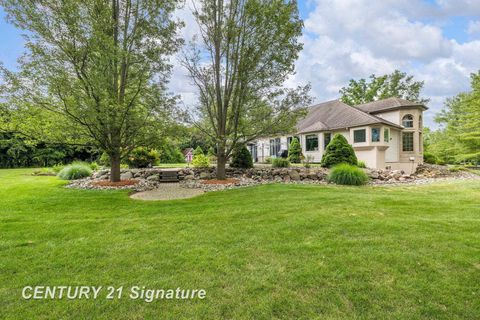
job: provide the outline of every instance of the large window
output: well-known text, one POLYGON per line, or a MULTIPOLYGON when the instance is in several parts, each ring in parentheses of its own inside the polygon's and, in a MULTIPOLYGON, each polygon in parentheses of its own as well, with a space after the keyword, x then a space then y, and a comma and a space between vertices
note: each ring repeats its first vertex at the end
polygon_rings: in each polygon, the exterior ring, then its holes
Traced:
POLYGON ((306 139, 305 144, 306 142, 306 151, 318 151, 318 136, 317 134, 313 134, 311 135, 307 135, 305 139, 306 139))
POLYGON ((390 140, 390 132, 388 128, 385 128, 384 131, 384 142, 389 142, 390 140))
POLYGON ((357 143, 366 142, 366 129, 362 129, 358 130, 354 130, 354 143, 357 143))
POLYGON ((331 140, 331 135, 333 134, 329 133, 324 133, 324 149, 326 149, 331 140))
POLYGON ((402 133, 402 150, 405 152, 410 152, 414 151, 414 133, 412 132, 406 132, 402 133))
POLYGON ((414 124, 413 116, 410 114, 406 114, 402 119, 402 125, 406 128, 413 128, 413 122, 414 124))
POLYGON ((280 138, 275 138, 277 139, 271 139, 270 142, 270 156, 274 157, 278 156, 278 154, 280 151, 281 146, 280 142, 280 138))
POLYGON ((380 142, 380 132, 381 132, 380 128, 372 128, 372 142, 380 142))

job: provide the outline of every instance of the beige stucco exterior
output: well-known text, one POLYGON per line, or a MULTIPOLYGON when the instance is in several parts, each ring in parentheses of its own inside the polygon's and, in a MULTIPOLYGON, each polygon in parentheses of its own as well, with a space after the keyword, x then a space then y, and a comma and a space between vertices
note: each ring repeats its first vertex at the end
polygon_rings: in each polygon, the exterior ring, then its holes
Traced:
POLYGON ((402 120, 404 116, 409 115, 413 116, 413 127, 400 129, 400 128, 384 124, 361 126, 330 131, 322 131, 263 138, 256 140, 257 156, 254 160, 258 162, 265 162, 268 157, 277 157, 271 153, 270 142, 275 139, 280 139, 280 150, 288 150, 287 138, 294 136, 299 137, 304 156, 311 156, 313 162, 320 162, 325 150, 325 135, 330 133, 333 138, 333 135, 338 133, 343 135, 352 146, 358 159, 365 162, 368 168, 384 169, 389 168, 399 170, 403 170, 409 173, 413 172, 420 163, 423 163, 423 143, 422 139, 423 119, 423 110, 420 108, 402 108, 402 109, 380 113, 376 113, 375 116, 380 117, 402 127, 402 120), (402 138, 405 133, 413 135, 413 151, 404 151, 402 138), (306 150, 306 137, 311 135, 318 137, 318 150, 306 150), (365 130, 365 142, 354 142, 354 130, 365 130), (380 131, 380 141, 372 141, 372 131, 374 128, 380 131), (384 136, 388 130, 388 139, 384 136))

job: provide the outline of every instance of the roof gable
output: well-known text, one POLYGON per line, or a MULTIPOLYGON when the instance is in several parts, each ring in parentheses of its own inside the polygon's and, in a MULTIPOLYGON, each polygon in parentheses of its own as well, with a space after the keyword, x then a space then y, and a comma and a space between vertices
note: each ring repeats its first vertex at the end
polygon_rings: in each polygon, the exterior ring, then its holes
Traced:
POLYGON ((366 125, 382 123, 393 127, 402 128, 402 127, 381 118, 369 114, 354 107, 348 105, 338 100, 334 100, 315 105, 311 107, 306 117, 299 122, 297 126, 297 132, 302 133, 332 130, 355 127, 366 125))
POLYGON ((367 113, 378 113, 393 110, 404 108, 421 108, 425 110, 429 109, 421 103, 409 101, 404 99, 392 97, 386 99, 380 100, 358 105, 355 107, 367 113))

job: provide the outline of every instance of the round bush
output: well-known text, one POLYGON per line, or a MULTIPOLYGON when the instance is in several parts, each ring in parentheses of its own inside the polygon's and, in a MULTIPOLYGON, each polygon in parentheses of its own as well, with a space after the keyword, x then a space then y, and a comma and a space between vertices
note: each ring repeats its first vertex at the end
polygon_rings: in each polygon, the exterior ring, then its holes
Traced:
POLYGON ((290 165, 290 163, 288 159, 282 158, 274 158, 272 161, 272 167, 280 168, 285 167, 289 167, 290 165))
POLYGON ((357 165, 359 168, 365 168, 367 167, 365 162, 361 160, 358 160, 357 165))
POLYGON ((236 148, 235 149, 232 155, 232 160, 230 164, 231 167, 238 168, 252 168, 253 166, 253 161, 252 157, 250 153, 245 145, 243 145, 236 148))
POLYGON ((58 177, 63 180, 74 180, 88 177, 92 174, 92 170, 89 165, 90 164, 83 163, 77 162, 79 163, 73 163, 65 167, 58 173, 58 177))
POLYGON ((328 182, 343 185, 363 185, 367 183, 369 179, 366 173, 361 169, 355 166, 348 164, 344 163, 336 166, 332 169, 328 177, 328 182))
POLYGON ((199 146, 194 150, 193 154, 192 165, 195 168, 206 168, 210 166, 210 162, 209 157, 205 156, 201 147, 199 146))
POLYGON ((129 167, 138 168, 144 168, 151 167, 157 163, 160 158, 158 152, 155 150, 150 150, 144 147, 138 147, 133 149, 129 156, 127 157, 126 161, 129 167))
POLYGON ((340 134, 335 134, 332 140, 328 145, 322 158, 322 162, 321 163, 323 167, 330 167, 342 163, 347 163, 353 165, 357 165, 357 158, 353 149, 344 136, 340 134))

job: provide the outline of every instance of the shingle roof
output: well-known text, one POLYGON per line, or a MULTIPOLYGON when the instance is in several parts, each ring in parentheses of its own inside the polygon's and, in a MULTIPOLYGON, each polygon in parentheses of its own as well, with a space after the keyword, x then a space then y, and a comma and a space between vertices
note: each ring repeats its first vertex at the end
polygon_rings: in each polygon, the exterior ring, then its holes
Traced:
POLYGON ((361 110, 368 113, 374 113, 385 112, 385 111, 398 109, 404 107, 412 108, 413 107, 419 107, 427 110, 428 108, 424 105, 422 103, 414 102, 399 98, 388 98, 386 99, 380 100, 364 104, 358 105, 356 107, 361 110))
POLYGON ((297 124, 297 129, 298 133, 305 133, 310 132, 331 130, 355 127, 366 125, 382 123, 393 127, 402 128, 402 127, 393 123, 378 117, 371 115, 356 108, 348 105, 338 100, 334 100, 315 105, 311 107, 306 117, 297 124))

